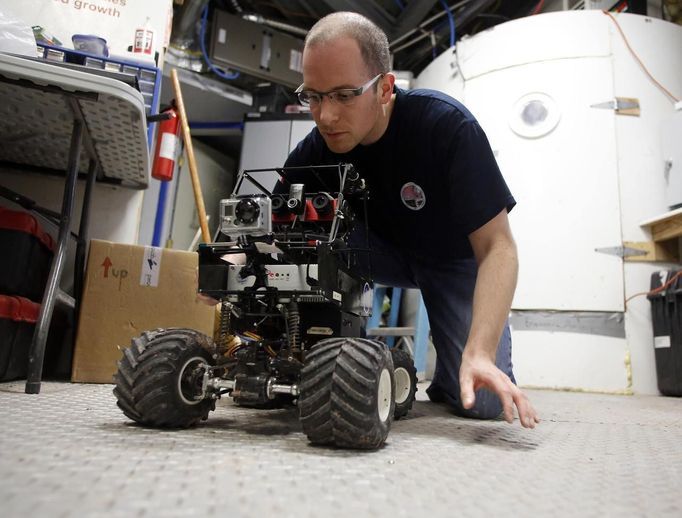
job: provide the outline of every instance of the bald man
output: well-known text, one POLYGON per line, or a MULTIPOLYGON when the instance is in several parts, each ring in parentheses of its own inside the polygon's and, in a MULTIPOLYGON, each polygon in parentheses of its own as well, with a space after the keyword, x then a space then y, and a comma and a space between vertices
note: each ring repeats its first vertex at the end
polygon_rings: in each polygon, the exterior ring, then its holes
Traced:
MULTIPOLYGON (((395 87, 386 35, 368 19, 356 13, 336 12, 320 20, 306 36, 303 55, 303 83, 296 91, 302 104, 309 107, 317 127, 293 150, 284 166, 299 166, 352 163, 367 183, 371 194, 368 210, 369 237, 359 228, 351 237, 351 242, 362 248, 368 237, 371 251, 361 268, 363 275, 371 271, 375 281, 390 286, 420 289, 428 314, 437 358, 434 376, 427 393, 431 400, 449 404, 458 415, 486 420, 503 415, 511 424, 516 406, 521 425, 533 429, 540 419, 525 394, 516 386, 511 361, 511 338, 507 320, 516 284, 518 265, 517 253, 507 214, 516 204, 500 172, 484 132, 470 112, 456 100, 439 92, 427 90, 404 91, 395 87)), ((290 179, 305 184, 308 191, 325 190, 314 178, 301 174, 290 179)))

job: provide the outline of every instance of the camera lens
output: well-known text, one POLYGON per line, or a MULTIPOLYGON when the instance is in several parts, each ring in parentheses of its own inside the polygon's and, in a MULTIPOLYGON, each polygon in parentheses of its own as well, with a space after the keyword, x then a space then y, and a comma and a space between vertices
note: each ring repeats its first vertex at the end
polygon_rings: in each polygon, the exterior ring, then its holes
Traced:
POLYGON ((317 194, 319 195, 314 196, 312 200, 312 204, 316 211, 321 214, 328 214, 331 209, 331 204, 330 200, 326 195, 322 194, 317 194))
POLYGON ((235 210, 236 219, 240 224, 247 225, 254 223, 260 215, 260 209, 258 204, 255 200, 249 199, 242 199, 237 204, 235 210))
POLYGON ((291 212, 297 215, 304 215, 306 200, 305 202, 304 184, 292 184, 290 187, 289 198, 287 202, 287 206, 291 212))
POLYGON ((279 214, 286 212, 286 203, 284 197, 280 196, 272 196, 271 200, 272 213, 279 214))

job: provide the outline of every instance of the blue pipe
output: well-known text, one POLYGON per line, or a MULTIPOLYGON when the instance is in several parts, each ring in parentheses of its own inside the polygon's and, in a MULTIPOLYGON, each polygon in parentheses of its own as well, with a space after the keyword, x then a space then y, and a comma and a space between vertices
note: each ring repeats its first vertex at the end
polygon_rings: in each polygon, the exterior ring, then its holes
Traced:
POLYGON ((206 27, 208 15, 208 4, 203 8, 200 30, 200 35, 199 39, 201 51, 205 61, 209 67, 209 69, 221 78, 227 80, 233 80, 239 77, 240 73, 237 71, 231 74, 227 74, 212 63, 209 58, 206 50, 205 41, 206 27))
POLYGON ((152 246, 156 247, 160 247, 161 243, 163 228, 168 188, 169 181, 160 181, 160 188, 159 193, 152 240, 152 246))
POLYGON ((450 10, 448 5, 445 0, 439 0, 441 4, 445 10, 447 14, 450 28, 450 47, 455 46, 456 36, 456 32, 454 20, 454 16, 450 10))
POLYGON ((243 130, 244 126, 243 122, 201 122, 194 122, 190 121, 189 124, 190 130, 195 130, 210 129, 217 130, 236 129, 243 130))

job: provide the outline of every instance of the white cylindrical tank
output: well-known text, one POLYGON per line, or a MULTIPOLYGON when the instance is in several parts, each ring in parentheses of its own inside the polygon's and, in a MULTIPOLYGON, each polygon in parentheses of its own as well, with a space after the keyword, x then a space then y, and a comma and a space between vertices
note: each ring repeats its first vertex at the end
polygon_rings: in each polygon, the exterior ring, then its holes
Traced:
POLYGON ((501 169, 518 203, 510 217, 520 256, 519 282, 512 309, 515 368, 520 384, 528 386, 561 387, 614 392, 657 393, 650 305, 644 296, 623 304, 629 295, 648 290, 651 273, 669 265, 625 262, 618 254, 624 243, 650 241, 650 236, 638 223, 666 212, 665 165, 661 151, 660 124, 673 114, 674 102, 649 79, 626 46, 614 20, 655 79, 676 95, 682 96, 682 26, 642 16, 621 14, 611 17, 600 11, 568 11, 539 15, 511 21, 464 40, 432 62, 414 81, 417 88, 437 88, 464 102, 485 129, 501 169))

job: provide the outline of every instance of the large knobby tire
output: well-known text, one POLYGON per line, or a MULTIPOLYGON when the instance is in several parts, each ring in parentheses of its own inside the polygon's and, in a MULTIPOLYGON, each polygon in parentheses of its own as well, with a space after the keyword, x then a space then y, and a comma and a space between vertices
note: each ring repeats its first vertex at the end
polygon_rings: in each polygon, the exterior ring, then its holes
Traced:
POLYGON ((417 388, 417 380, 416 369, 412 358, 408 351, 395 347, 391 349, 394 368, 395 386, 395 406, 394 417, 396 420, 406 416, 411 409, 415 400, 417 388))
POLYGON ((395 387, 391 354, 383 343, 357 338, 331 338, 317 343, 306 356, 305 363, 301 373, 300 392, 298 403, 300 418, 304 432, 313 444, 330 445, 347 448, 366 449, 378 449, 386 440, 393 420, 394 408, 393 392, 395 387))
POLYGON ((206 420, 209 412, 215 408, 215 401, 211 399, 195 399, 201 392, 202 377, 205 369, 202 365, 214 365, 209 349, 215 348, 212 339, 191 329, 169 328, 146 332, 131 341, 131 347, 124 349, 122 358, 118 363, 118 371, 114 376, 115 385, 114 392, 119 407, 128 418, 142 425, 161 428, 186 428, 194 425, 201 420, 206 420))

